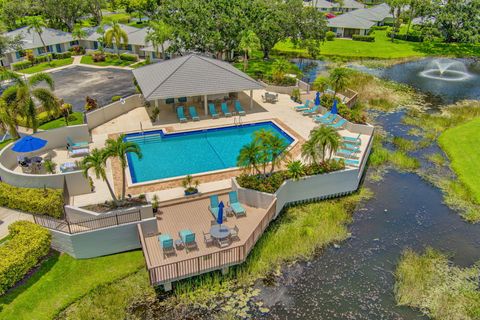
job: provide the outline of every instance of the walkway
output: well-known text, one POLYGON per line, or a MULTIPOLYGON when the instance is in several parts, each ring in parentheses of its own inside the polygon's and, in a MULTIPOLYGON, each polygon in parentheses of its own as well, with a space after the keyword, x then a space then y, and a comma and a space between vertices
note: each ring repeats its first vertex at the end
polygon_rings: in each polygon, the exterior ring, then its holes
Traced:
POLYGON ((18 211, 3 207, 0 207, 0 239, 1 239, 7 236, 9 232, 8 231, 8 226, 14 222, 24 220, 33 222, 33 218, 32 215, 19 211, 18 211))

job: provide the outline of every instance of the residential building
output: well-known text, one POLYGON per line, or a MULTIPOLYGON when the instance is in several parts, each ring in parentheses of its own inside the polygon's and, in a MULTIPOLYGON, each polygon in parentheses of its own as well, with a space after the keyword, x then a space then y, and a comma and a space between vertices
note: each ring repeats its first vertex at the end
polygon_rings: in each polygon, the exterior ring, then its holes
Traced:
POLYGON ((312 0, 304 3, 315 7, 320 11, 325 12, 338 12, 342 13, 354 11, 355 10, 364 8, 365 6, 361 3, 354 0, 343 0, 342 3, 337 3, 332 1, 322 0, 312 0))

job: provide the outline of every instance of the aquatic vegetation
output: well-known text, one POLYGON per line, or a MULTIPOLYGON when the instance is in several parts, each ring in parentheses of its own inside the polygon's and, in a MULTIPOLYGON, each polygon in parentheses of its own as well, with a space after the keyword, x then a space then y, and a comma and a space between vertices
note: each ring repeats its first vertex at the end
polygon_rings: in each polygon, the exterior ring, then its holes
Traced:
MULTIPOLYGON (((370 166, 378 169, 380 167, 391 166, 398 170, 403 171, 414 171, 420 167, 420 162, 415 158, 408 155, 405 150, 401 150, 391 151, 384 147, 385 138, 380 134, 376 134, 373 141, 372 150, 371 154, 369 158, 369 162, 370 166)), ((407 139, 398 138, 394 140, 404 149, 408 149, 412 147, 407 139)))
POLYGON ((434 154, 429 154, 426 158, 435 165, 438 166, 443 166, 446 164, 446 160, 444 156, 442 154, 438 153, 432 153, 434 154))
POLYGON ((467 268, 461 268, 451 265, 446 255, 431 248, 427 248, 423 254, 418 254, 409 249, 405 250, 402 255, 395 273, 396 282, 394 290, 397 303, 419 309, 424 314, 434 319, 478 319, 480 315, 480 291, 478 287, 480 269, 478 265, 467 268))
POLYGON ((392 141, 392 142, 398 150, 405 152, 410 152, 415 150, 419 148, 419 144, 417 142, 407 139, 400 137, 394 137, 392 141))

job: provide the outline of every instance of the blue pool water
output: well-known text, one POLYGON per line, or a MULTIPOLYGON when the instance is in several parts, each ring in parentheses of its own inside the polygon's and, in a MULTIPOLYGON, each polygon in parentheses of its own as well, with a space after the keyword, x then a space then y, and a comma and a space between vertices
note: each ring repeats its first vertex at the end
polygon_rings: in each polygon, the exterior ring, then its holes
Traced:
POLYGON ((237 126, 208 129, 195 131, 166 134, 162 130, 140 133, 128 134, 125 139, 136 142, 140 147, 143 155, 142 160, 133 154, 127 154, 129 168, 133 184, 137 183, 180 176, 236 167, 238 154, 241 148, 252 141, 252 134, 256 131, 263 129, 272 131, 277 135, 283 138, 288 145, 295 140, 272 122, 262 122, 260 123, 248 124, 237 126))

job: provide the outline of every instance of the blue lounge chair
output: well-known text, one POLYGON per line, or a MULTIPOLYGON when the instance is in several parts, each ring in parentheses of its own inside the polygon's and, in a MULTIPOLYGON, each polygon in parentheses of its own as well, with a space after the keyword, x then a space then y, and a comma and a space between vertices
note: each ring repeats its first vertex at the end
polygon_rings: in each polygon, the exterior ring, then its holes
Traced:
POLYGON ((344 142, 342 144, 342 148, 344 149, 355 150, 359 147, 357 146, 359 145, 346 142, 344 142))
POLYGON ((185 122, 187 121, 187 117, 186 119, 184 112, 184 108, 183 106, 179 106, 179 108, 178 106, 176 110, 177 112, 177 116, 180 122, 185 122))
POLYGON ((302 111, 306 110, 310 108, 310 106, 309 106, 311 101, 310 100, 306 100, 304 104, 304 105, 295 106, 294 109, 296 111, 302 111))
POLYGON ((87 148, 89 144, 87 141, 76 142, 75 143, 71 137, 67 136, 67 142, 69 145, 71 149, 87 148))
POLYGON ((195 249, 198 247, 197 246, 195 238, 195 233, 194 233, 188 229, 184 229, 179 232, 179 236, 187 252, 187 253, 193 249, 195 249))
POLYGON ((360 149, 358 148, 353 150, 343 149, 344 148, 337 150, 335 153, 338 155, 342 155, 348 158, 352 158, 354 157, 356 153, 360 152, 360 149))
POLYGON ((344 128, 343 127, 347 122, 346 120, 342 118, 343 119, 341 119, 337 122, 333 124, 329 124, 327 125, 337 130, 338 129, 344 128))
POLYGON ((222 112, 226 117, 230 117, 232 115, 230 111, 228 109, 227 104, 226 102, 222 102, 221 104, 221 108, 222 112))
POLYGON ((246 211, 243 207, 239 202, 238 200, 238 196, 236 191, 233 191, 229 192, 229 198, 230 206, 237 217, 238 216, 244 216, 246 215, 246 211))
POLYGON ((240 115, 244 115, 246 114, 244 110, 239 101, 240 100, 236 100, 234 104, 235 109, 238 114, 240 115))
POLYGON ((214 217, 216 221, 218 217, 219 206, 218 195, 213 195, 211 196, 210 197, 210 204, 209 209, 214 217))
POLYGON ((200 119, 196 111, 196 108, 194 106, 190 106, 189 109, 189 113, 191 118, 195 121, 199 121, 200 119))
POLYGON ((355 166, 357 166, 358 167, 360 162, 359 161, 359 160, 352 159, 336 158, 334 159, 338 161, 342 160, 346 165, 355 166))
POLYGON ((321 121, 321 124, 326 125, 332 124, 337 120, 338 116, 337 114, 333 114, 332 117, 331 117, 326 120, 321 121))
POLYGON ((216 110, 215 105, 213 103, 209 103, 208 105, 210 114, 212 117, 213 118, 218 118, 219 116, 219 115, 216 110))
POLYGON ((343 141, 346 142, 356 144, 358 145, 362 143, 361 142, 360 138, 361 134, 357 134, 359 135, 356 137, 354 137, 342 136, 343 141))
POLYGON ((307 110, 303 111, 303 115, 308 115, 313 114, 317 112, 318 112, 319 107, 318 105, 314 105, 313 107, 307 110))
POLYGON ((318 122, 322 122, 323 124, 323 122, 328 120, 329 118, 333 116, 331 112, 329 111, 323 115, 316 115, 313 117, 314 121, 318 123, 318 122))
POLYGON ((175 253, 174 245, 172 237, 168 234, 162 234, 158 236, 158 239, 161 247, 163 251, 164 257, 170 254, 175 253))

